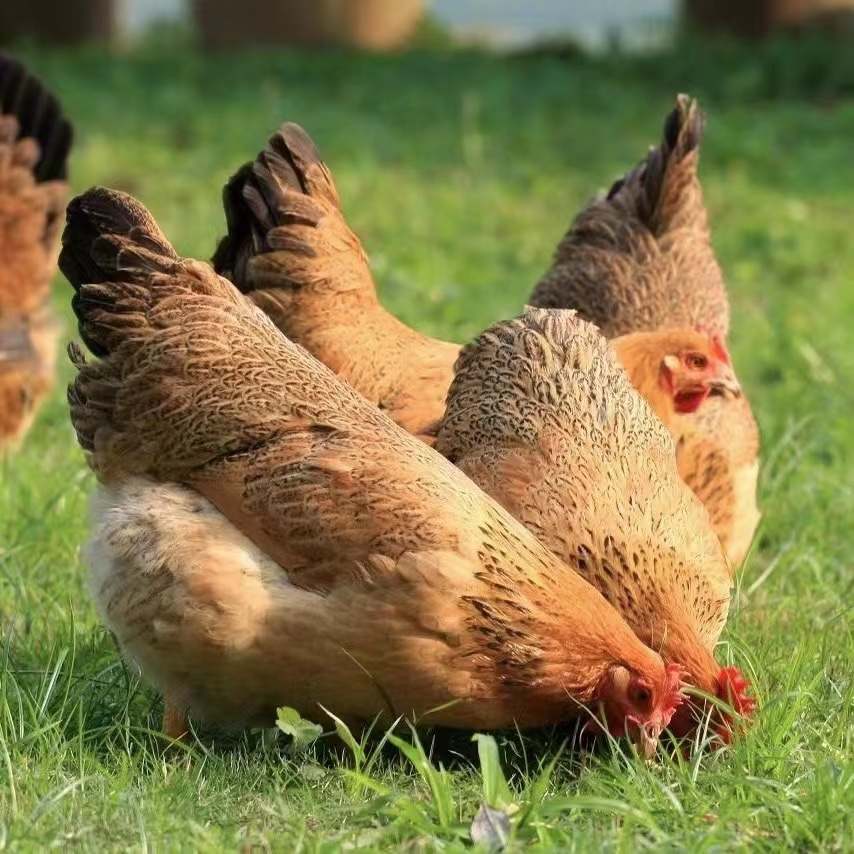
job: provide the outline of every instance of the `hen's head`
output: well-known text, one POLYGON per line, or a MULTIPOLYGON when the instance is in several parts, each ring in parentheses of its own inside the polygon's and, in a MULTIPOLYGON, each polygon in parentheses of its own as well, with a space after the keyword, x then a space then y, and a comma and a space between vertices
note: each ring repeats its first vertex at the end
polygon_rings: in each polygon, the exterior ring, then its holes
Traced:
POLYGON ((652 674, 622 665, 617 665, 610 668, 600 683, 598 694, 609 733, 616 738, 627 734, 633 740, 642 754, 648 758, 654 753, 660 734, 668 725, 674 713, 684 700, 681 691, 681 666, 674 664, 663 666, 663 672, 652 674))
POLYGON ((731 708, 732 713, 718 709, 715 731, 722 740, 728 744, 731 740, 733 731, 737 729, 739 720, 750 716, 757 709, 757 700, 753 695, 747 693, 750 686, 746 678, 738 668, 732 667, 727 667, 720 670, 717 681, 717 698, 731 708))
POLYGON ((694 329, 686 328, 667 332, 659 333, 658 352, 654 352, 660 385, 672 399, 675 411, 682 414, 695 412, 708 396, 713 394, 739 396, 741 390, 733 369, 728 351, 719 337, 710 335, 700 328, 694 329))
POLYGON ((659 417, 667 423, 669 413, 684 414, 695 412, 710 395, 739 396, 741 391, 726 348, 721 339, 701 328, 682 327, 677 329, 632 333, 612 340, 611 344, 618 359, 635 386, 652 405, 659 417))
MULTIPOLYGON (((734 734, 741 731, 746 718, 750 717, 756 710, 758 705, 756 697, 749 692, 750 684, 740 669, 733 667, 718 668, 708 673, 709 693, 713 693, 719 702, 714 706, 699 697, 693 698, 674 714, 669 730, 679 738, 691 736, 708 717, 710 730, 724 743, 729 744, 732 740, 734 734)), ((707 679, 700 678, 697 683, 706 686, 707 679)))

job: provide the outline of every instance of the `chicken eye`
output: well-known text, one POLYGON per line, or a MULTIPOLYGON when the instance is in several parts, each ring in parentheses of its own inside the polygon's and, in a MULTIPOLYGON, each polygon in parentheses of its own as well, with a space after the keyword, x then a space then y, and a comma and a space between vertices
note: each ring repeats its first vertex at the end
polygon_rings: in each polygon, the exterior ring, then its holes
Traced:
POLYGON ((706 356, 700 353, 688 353, 685 360, 688 367, 695 370, 702 370, 706 368, 708 364, 708 360, 706 356))
POLYGON ((643 687, 639 687, 634 689, 629 698, 635 703, 641 705, 649 702, 651 698, 651 691, 643 687))

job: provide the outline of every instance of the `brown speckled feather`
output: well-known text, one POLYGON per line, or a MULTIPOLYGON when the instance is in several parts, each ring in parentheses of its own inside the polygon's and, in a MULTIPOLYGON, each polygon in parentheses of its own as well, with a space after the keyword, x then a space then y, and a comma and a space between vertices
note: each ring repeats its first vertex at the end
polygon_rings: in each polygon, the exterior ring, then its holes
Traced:
POLYGON ((743 563, 752 542, 761 517, 756 501, 759 470, 759 431, 746 397, 726 398, 717 396, 709 398, 697 412, 689 429, 684 432, 677 447, 677 464, 682 477, 704 504, 732 565, 737 568, 743 563))
MULTIPOLYGON (((581 317, 597 324, 606 337, 613 338, 630 333, 699 326, 725 340, 731 317, 722 274, 711 243, 706 209, 697 170, 703 119, 695 101, 681 95, 665 123, 662 143, 636 168, 613 186, 606 197, 593 203, 578 216, 556 252, 553 266, 533 291, 533 306, 576 309, 581 317)), ((758 429, 746 398, 706 400, 696 415, 669 424, 677 441, 680 473, 692 487, 697 487, 733 565, 742 563, 761 516, 756 505, 758 470, 758 429)), ((635 366, 624 364, 631 376, 635 366)))
POLYGON ((22 439, 53 382, 57 330, 49 304, 51 280, 55 272, 58 221, 66 199, 66 161, 71 141, 71 128, 55 99, 21 62, 0 53, 0 451, 13 447, 22 439))
POLYGON ((692 683, 714 693, 718 668, 711 653, 727 618, 730 580, 726 562, 705 511, 678 476, 670 436, 631 383, 597 329, 568 311, 529 309, 521 318, 492 326, 462 351, 435 446, 525 524, 543 543, 599 589, 647 645, 661 650, 665 660, 686 666, 692 683))
POLYGON ((310 137, 296 124, 284 124, 256 159, 239 170, 224 189, 224 200, 228 229, 213 258, 214 269, 227 276, 264 310, 284 334, 307 349, 410 433, 419 434, 441 417, 459 347, 423 336, 394 318, 381 306, 364 251, 343 217, 334 181, 310 137))
POLYGON ((431 722, 464 727, 530 726, 577 715, 577 702, 594 702, 607 675, 622 666, 647 674, 655 697, 670 683, 660 658, 640 642, 610 605, 446 460, 405 432, 296 344, 283 337, 269 319, 207 265, 178 258, 143 207, 125 195, 95 188, 70 203, 59 265, 77 290, 73 304, 83 339, 99 360, 88 363, 74 350, 78 374, 68 393, 72 422, 102 484, 94 509, 91 555, 96 601, 128 654, 167 696, 170 722, 188 709, 202 718, 228 724, 270 720, 276 705, 289 704, 314 717, 319 702, 349 719, 370 720, 376 713, 420 715, 451 701, 431 722))
POLYGON ((725 338, 729 328, 729 307, 722 274, 711 244, 707 215, 697 171, 702 118, 696 103, 681 95, 665 123, 663 141, 642 163, 613 186, 605 198, 595 201, 580 213, 556 251, 552 267, 535 288, 529 303, 544 308, 575 308, 581 317, 596 324, 606 337, 663 327, 702 325, 725 338))
POLYGON ((694 413, 682 414, 676 413, 672 394, 661 386, 661 370, 663 362, 684 349, 704 352, 711 358, 716 346, 705 333, 688 327, 621 336, 611 341, 611 347, 632 381, 670 432, 676 443, 677 464, 682 477, 703 502, 732 565, 738 567, 745 558, 760 518, 756 503, 759 439, 757 426, 745 396, 719 392, 708 396, 694 413))

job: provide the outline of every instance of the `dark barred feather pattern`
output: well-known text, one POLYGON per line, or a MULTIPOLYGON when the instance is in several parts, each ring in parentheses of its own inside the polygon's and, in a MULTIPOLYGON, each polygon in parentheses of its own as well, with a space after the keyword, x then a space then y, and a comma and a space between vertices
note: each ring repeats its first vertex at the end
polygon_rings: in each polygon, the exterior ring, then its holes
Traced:
POLYGON ((31 138, 38 142, 40 149, 40 158, 35 169, 36 181, 67 180, 67 159, 71 147, 73 135, 71 124, 65 116, 58 101, 37 77, 29 73, 23 63, 4 53, 0 53, 0 115, 14 115, 17 120, 17 135, 18 139, 31 138))
POLYGON ((729 328, 729 306, 722 273, 711 244, 707 215, 697 171, 704 120, 696 102, 681 94, 664 124, 662 142, 640 164, 612 186, 606 196, 593 202, 579 214, 555 252, 553 264, 534 289, 530 302, 539 307, 576 309, 581 317, 596 324, 608 339, 629 333, 685 326, 702 326, 710 332, 725 338, 729 328))

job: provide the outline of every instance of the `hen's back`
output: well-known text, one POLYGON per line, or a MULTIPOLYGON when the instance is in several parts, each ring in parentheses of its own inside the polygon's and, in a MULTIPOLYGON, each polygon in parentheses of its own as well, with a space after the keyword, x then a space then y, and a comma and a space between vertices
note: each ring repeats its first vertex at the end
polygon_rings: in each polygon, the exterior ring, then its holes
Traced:
POLYGON ((555 252, 553 265, 537 285, 529 302, 538 307, 576 309, 581 317, 596 324, 607 338, 635 332, 687 326, 701 326, 725 338, 729 327, 729 307, 722 274, 711 244, 706 210, 697 171, 703 118, 696 103, 683 95, 665 121, 662 141, 639 165, 611 187, 606 196, 593 202, 579 214, 555 252))

